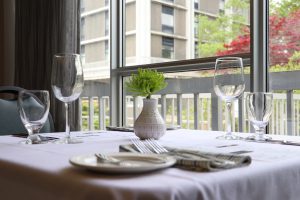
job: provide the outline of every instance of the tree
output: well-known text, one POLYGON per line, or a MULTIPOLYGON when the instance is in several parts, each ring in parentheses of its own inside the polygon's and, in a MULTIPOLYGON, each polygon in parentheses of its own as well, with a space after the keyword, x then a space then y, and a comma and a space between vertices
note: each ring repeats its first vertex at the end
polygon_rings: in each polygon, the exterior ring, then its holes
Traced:
MULTIPOLYGON (((274 15, 270 16, 269 23, 269 39, 270 37, 269 43, 270 65, 281 65, 285 64, 289 62, 289 58, 293 56, 294 52, 300 51, 300 32, 299 34, 300 26, 300 9, 292 12, 285 16, 274 15)), ((250 38, 249 29, 244 29, 242 34, 238 36, 233 40, 223 46, 225 50, 219 50, 216 55, 225 55, 237 53, 242 53, 249 52, 250 42, 250 38)))
POLYGON ((198 37, 199 41, 198 48, 199 53, 202 57, 213 56, 219 51, 225 50, 224 43, 227 43, 232 40, 239 35, 244 28, 247 27, 247 21, 245 15, 241 14, 241 11, 245 10, 249 10, 249 0, 227 0, 225 6, 225 13, 221 13, 215 18, 204 16, 199 16, 198 21, 199 19, 199 31, 198 37), (228 14, 227 11, 231 11, 228 14))
POLYGON ((278 15, 282 17, 285 17, 289 15, 289 13, 295 12, 296 11, 300 9, 300 1, 298 0, 282 0, 279 2, 275 0, 270 0, 270 14, 273 15, 278 15))

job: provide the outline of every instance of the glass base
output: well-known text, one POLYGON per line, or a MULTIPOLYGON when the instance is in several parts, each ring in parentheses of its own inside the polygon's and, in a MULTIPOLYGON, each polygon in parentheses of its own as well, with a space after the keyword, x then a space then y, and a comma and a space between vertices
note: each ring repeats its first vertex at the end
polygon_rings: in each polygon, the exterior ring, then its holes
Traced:
POLYGON ((253 134, 253 135, 246 137, 246 140, 262 141, 265 141, 273 139, 269 136, 265 134, 253 134))
POLYGON ((243 138, 241 137, 236 135, 230 134, 226 133, 228 134, 220 135, 222 136, 217 136, 216 139, 231 140, 240 140, 243 138))
POLYGON ((38 134, 36 134, 28 136, 26 140, 23 140, 18 143, 23 144, 30 144, 28 145, 37 144, 42 144, 46 142, 42 141, 42 140, 38 134))
POLYGON ((74 144, 83 143, 83 140, 75 138, 69 137, 65 137, 65 138, 58 140, 54 141, 55 144, 74 144))

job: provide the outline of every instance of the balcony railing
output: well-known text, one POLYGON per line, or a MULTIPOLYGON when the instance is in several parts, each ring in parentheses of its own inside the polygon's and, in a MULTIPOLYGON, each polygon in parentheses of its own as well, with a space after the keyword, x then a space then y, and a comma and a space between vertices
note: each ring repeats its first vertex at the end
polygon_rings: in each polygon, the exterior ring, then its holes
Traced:
MULTIPOLYGON (((224 103, 216 97, 212 89, 212 77, 204 78, 178 79, 168 80, 169 83, 168 90, 164 90, 159 94, 154 97, 159 99, 159 109, 162 116, 165 120, 167 124, 179 125, 185 128, 193 129, 212 130, 225 130, 225 123, 226 119, 224 103), (180 89, 177 88, 179 83, 180 89)), ((291 81, 292 76, 299 76, 299 72, 280 72, 271 74, 271 80, 277 80, 272 85, 273 90, 280 90, 281 93, 274 91, 273 109, 273 113, 270 120, 269 132, 273 134, 290 135, 300 135, 300 94, 294 94, 292 89, 299 89, 300 85, 296 79, 291 81)), ((90 130, 97 129, 104 129, 109 123, 109 85, 104 83, 94 82, 88 82, 81 99, 82 111, 82 128, 90 130), (99 94, 97 96, 91 94, 99 94)), ((244 98, 242 97, 234 104, 232 112, 234 119, 232 123, 233 131, 249 132, 251 126, 248 120, 247 111, 245 107, 244 98)), ((125 125, 132 126, 142 107, 141 102, 141 98, 129 96, 126 96, 125 125)), ((249 77, 246 77, 247 86, 249 84, 249 77)), ((249 89, 246 87, 246 93, 249 89)))

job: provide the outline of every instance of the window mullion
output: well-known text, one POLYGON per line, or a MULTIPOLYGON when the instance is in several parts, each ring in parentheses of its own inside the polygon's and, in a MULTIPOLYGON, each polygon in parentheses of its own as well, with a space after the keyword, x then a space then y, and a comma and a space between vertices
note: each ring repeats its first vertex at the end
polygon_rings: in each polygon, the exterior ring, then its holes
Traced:
POLYGON ((268 68, 268 64, 269 66, 268 59, 268 0, 251 0, 251 11, 252 15, 251 20, 251 48, 252 56, 251 63, 252 61, 251 67, 252 66, 251 74, 250 78, 251 82, 250 91, 258 91, 263 92, 268 91, 269 87, 269 82, 268 75, 269 77, 268 68))
POLYGON ((125 65, 125 56, 124 39, 125 35, 124 34, 125 28, 124 23, 125 25, 125 1, 110 1, 110 18, 111 22, 110 31, 110 65, 111 69, 110 72, 111 76, 110 81, 110 126, 122 126, 123 115, 121 114, 124 101, 122 89, 122 77, 118 75, 113 74, 113 71, 125 65))

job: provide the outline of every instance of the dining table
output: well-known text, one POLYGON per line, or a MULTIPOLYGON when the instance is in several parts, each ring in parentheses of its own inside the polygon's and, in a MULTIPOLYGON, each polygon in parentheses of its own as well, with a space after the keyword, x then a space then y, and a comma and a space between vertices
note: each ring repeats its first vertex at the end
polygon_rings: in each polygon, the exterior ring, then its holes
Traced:
MULTIPOLYGON (((163 169, 140 173, 110 173, 89 170, 82 167, 75 166, 70 163, 72 157, 80 155, 92 155, 96 153, 107 154, 120 152, 120 145, 127 145, 132 143, 132 139, 137 138, 133 132, 100 130, 96 131, 86 131, 72 132, 72 136, 82 139, 84 143, 72 144, 57 144, 50 142, 43 144, 26 145, 19 142, 25 139, 10 135, 0 136, 0 200, 7 200, 21 199, 26 200, 53 200, 96 200, 100 199, 107 200, 113 199, 136 200, 222 200, 300 200, 300 146, 274 142, 259 142, 244 140, 224 140, 215 138, 225 132, 179 129, 168 131, 157 142, 166 147, 185 149, 217 153, 246 155, 251 157, 251 164, 246 166, 209 172, 205 171, 193 171, 171 166, 163 169)), ((300 143, 300 136, 271 135, 272 138, 281 141, 289 140, 300 143)), ((44 136, 63 137, 65 133, 45 133, 44 136)), ((245 138, 251 133, 234 133, 245 138)))

